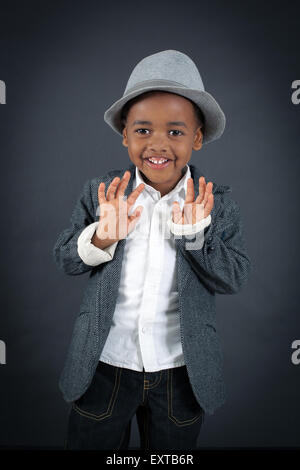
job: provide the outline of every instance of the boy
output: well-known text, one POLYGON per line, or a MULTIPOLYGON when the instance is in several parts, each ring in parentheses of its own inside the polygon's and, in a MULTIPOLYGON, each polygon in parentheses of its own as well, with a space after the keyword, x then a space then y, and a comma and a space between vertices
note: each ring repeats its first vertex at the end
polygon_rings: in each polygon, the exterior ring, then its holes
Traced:
POLYGON ((54 257, 59 267, 67 274, 78 275, 89 271, 90 275, 75 325, 66 363, 60 379, 60 387, 66 401, 72 403, 66 445, 67 449, 127 449, 129 443, 132 417, 136 414, 143 450, 171 449, 195 449, 205 413, 211 414, 226 401, 226 394, 223 376, 223 358, 216 326, 215 294, 233 294, 238 292, 248 279, 250 264, 245 245, 238 203, 227 197, 232 188, 205 182, 205 176, 193 165, 188 165, 193 150, 200 150, 202 145, 220 137, 225 127, 225 116, 214 98, 205 91, 198 69, 188 56, 176 50, 167 50, 148 56, 138 63, 131 74, 124 95, 105 112, 104 119, 122 137, 132 163, 127 169, 111 171, 102 177, 86 181, 71 218, 71 227, 61 233, 54 248, 54 257))

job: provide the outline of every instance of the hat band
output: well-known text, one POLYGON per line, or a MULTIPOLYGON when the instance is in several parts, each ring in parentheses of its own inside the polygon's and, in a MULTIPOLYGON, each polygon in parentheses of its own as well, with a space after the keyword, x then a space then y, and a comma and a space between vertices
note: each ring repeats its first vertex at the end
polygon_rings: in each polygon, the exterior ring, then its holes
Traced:
POLYGON ((189 88, 188 87, 179 82, 161 79, 150 79, 152 80, 147 80, 140 82, 132 87, 126 90, 123 96, 125 96, 130 93, 143 88, 149 84, 149 86, 173 86, 185 88, 189 88))

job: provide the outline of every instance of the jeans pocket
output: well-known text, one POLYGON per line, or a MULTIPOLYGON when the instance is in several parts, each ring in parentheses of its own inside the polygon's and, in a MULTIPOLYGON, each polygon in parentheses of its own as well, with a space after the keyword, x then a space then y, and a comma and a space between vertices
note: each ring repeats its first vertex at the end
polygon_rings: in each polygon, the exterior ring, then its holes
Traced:
POLYGON ((99 362, 95 372, 94 376, 90 385, 84 394, 72 403, 73 409, 81 415, 98 421, 110 417, 113 413, 119 392, 122 369, 102 362, 99 362))
POLYGON ((203 410, 196 399, 191 386, 186 367, 184 367, 169 369, 167 385, 168 389, 168 415, 169 419, 179 426, 185 426, 190 425, 197 421, 203 414, 203 410))

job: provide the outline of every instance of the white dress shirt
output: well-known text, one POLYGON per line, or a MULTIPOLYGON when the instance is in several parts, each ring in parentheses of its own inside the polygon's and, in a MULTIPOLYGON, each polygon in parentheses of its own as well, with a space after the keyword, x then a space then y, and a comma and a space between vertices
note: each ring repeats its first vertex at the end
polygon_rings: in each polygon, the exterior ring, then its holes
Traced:
MULTIPOLYGON (((184 204, 187 187, 187 180, 191 177, 190 168, 186 165, 185 173, 175 187, 162 198, 160 192, 145 182, 137 166, 132 191, 142 182, 146 186, 129 212, 131 214, 137 206, 142 205, 143 211, 134 229, 126 236, 118 295, 111 326, 107 339, 99 359, 104 362, 116 366, 134 370, 151 372, 185 365, 182 348, 180 326, 176 268, 176 253, 174 235, 202 233, 212 220, 210 215, 196 224, 184 225, 172 223, 172 202, 178 201, 182 210, 184 204)), ((112 260, 118 241, 103 251, 90 242, 99 223, 94 222, 84 229, 78 239, 78 254, 87 265, 95 266, 112 260)))

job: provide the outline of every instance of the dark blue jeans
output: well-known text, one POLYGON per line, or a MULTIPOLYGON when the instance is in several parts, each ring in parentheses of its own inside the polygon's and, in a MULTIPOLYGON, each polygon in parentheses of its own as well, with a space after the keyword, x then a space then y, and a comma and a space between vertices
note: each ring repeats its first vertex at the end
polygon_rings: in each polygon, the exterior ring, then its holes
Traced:
POLYGON ((84 394, 77 400, 73 402, 69 417, 67 436, 64 449, 84 449, 115 450, 128 449, 130 438, 132 417, 136 414, 140 437, 141 450, 148 451, 160 449, 171 450, 185 449, 192 450, 197 448, 197 441, 204 418, 204 411, 195 398, 187 373, 186 366, 171 368, 154 372, 141 372, 114 366, 99 361, 92 382, 84 394))

